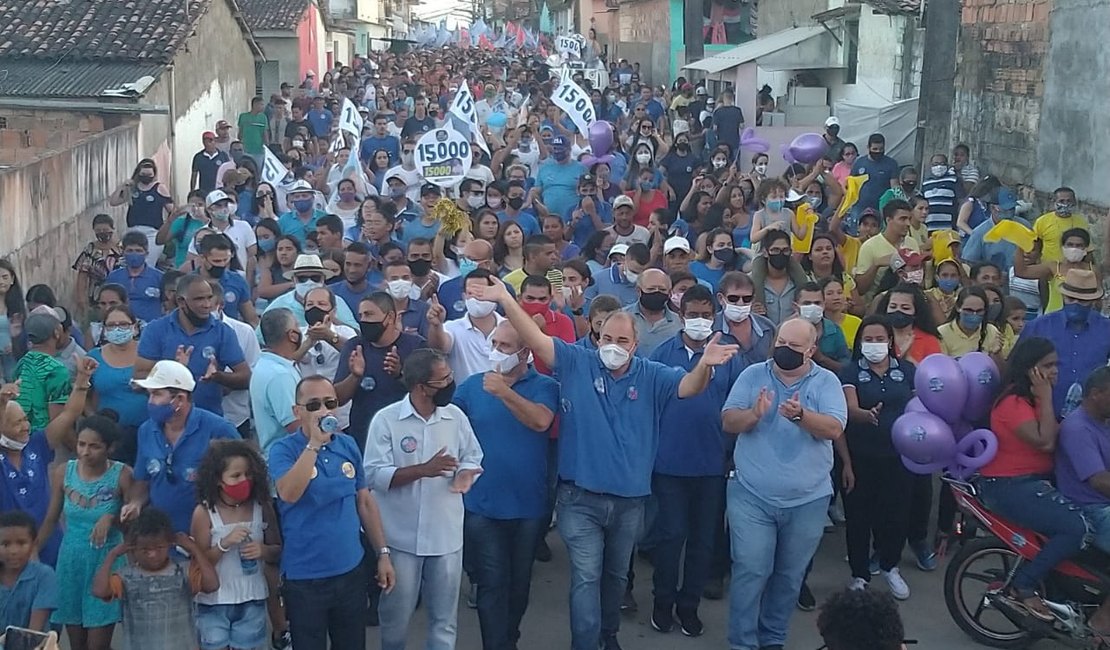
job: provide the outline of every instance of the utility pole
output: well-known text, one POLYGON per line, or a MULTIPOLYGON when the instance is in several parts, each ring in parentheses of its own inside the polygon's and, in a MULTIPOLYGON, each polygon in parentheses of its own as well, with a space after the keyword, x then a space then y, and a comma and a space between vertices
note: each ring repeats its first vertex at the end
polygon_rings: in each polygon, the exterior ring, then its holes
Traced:
POLYGON ((915 142, 915 161, 922 165, 925 158, 937 152, 947 152, 949 148, 950 129, 955 91, 954 85, 961 12, 961 0, 929 0, 925 14, 925 27, 918 115, 918 127, 915 142))

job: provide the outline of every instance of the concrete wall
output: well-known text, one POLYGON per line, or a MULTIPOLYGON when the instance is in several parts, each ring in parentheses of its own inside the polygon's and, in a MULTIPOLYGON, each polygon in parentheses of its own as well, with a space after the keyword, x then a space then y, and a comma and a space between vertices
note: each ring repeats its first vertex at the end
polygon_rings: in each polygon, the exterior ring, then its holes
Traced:
POLYGON ((828 0, 778 0, 760 2, 758 10, 759 28, 761 34, 771 34, 796 27, 813 24, 812 16, 839 4, 828 0))
POLYGON ((643 0, 635 2, 622 3, 618 15, 619 31, 616 40, 616 57, 641 62, 641 74, 644 80, 654 85, 668 83, 671 79, 671 41, 672 37, 670 0, 643 0))
POLYGON ((0 171, 0 212, 5 216, 0 221, 0 256, 9 259, 15 266, 24 287, 37 283, 45 283, 52 287, 66 306, 71 306, 75 276, 71 266, 80 250, 92 238, 91 221, 93 215, 100 212, 112 213, 121 225, 126 208, 108 208, 106 198, 122 178, 130 175, 133 166, 140 157, 137 124, 128 124, 94 135, 66 150, 25 164, 0 171))
MULTIPOLYGON (((281 82, 288 82, 296 86, 305 79, 301 70, 300 53, 300 44, 294 33, 265 32, 265 36, 258 37, 267 62, 276 62, 278 66, 278 72, 279 84, 273 88, 263 88, 266 95, 277 91, 281 82)), ((322 72, 315 68, 307 68, 317 73, 317 82, 321 78, 322 72)))
POLYGON ((28 109, 0 109, 0 118, 7 128, 0 128, 0 164, 7 165, 29 162, 48 153, 62 151, 91 136, 120 123, 124 118, 117 116, 104 116, 94 113, 70 111, 48 111, 28 109))

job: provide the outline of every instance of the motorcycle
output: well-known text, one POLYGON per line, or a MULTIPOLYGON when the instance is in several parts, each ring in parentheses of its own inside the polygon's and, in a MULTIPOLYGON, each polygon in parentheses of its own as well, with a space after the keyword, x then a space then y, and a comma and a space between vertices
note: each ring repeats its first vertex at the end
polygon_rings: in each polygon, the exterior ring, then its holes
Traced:
POLYGON ((1019 603, 1006 596, 1016 569, 1039 553, 1045 538, 1034 531, 1015 525, 990 512, 979 500, 973 484, 945 476, 944 481, 952 490, 963 516, 954 529, 953 540, 961 546, 950 561, 945 575, 944 592, 947 607, 956 624, 977 643, 996 648, 1023 648, 1040 639, 1051 639, 1067 647, 1110 650, 1110 642, 1093 632, 1086 623, 1110 592, 1110 557, 1095 549, 1084 550, 1075 557, 1058 565, 1038 590, 1055 619, 1050 622, 1034 617, 1019 603))

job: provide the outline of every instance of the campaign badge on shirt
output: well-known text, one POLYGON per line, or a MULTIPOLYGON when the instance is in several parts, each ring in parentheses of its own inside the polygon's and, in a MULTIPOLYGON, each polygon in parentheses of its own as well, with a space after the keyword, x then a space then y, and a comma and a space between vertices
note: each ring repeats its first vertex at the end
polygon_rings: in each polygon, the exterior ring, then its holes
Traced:
POLYGON ((153 475, 160 473, 161 469, 161 463, 156 459, 150 459, 147 464, 146 469, 148 474, 153 475))
POLYGON ((869 383, 871 380, 871 376, 869 372, 865 370, 861 370, 858 375, 858 379, 860 383, 869 383))
POLYGON ((599 377, 595 379, 594 384, 595 390, 600 394, 605 394, 606 390, 605 389, 605 383, 603 377, 599 377))
POLYGON ((627 392, 628 399, 634 401, 638 399, 638 392, 635 386, 630 386, 627 392))
POLYGON ((362 379, 359 384, 361 389, 367 391, 371 391, 375 389, 376 385, 376 381, 373 376, 369 375, 365 375, 362 379))
POLYGON ((453 308, 455 312, 466 312, 466 307, 465 302, 462 298, 453 304, 453 308))
POLYGON ((561 408, 564 413, 570 413, 571 411, 572 405, 569 399, 563 398, 560 403, 561 408))
POLYGON ((891 370, 890 375, 892 381, 901 383, 905 380, 905 376, 903 372, 899 369, 895 368, 896 369, 891 370))
POLYGON ((191 467, 186 469, 185 474, 185 480, 188 482, 195 482, 197 475, 197 468, 191 467))
POLYGON ((347 461, 341 465, 341 471, 347 478, 352 479, 355 477, 355 468, 351 462, 347 461))
POLYGON ((232 291, 225 292, 224 299, 225 303, 233 304, 238 302, 236 294, 232 291))
POLYGON ((216 352, 214 346, 205 346, 203 349, 202 354, 204 358, 210 360, 216 358, 216 352))
POLYGON ((160 295, 160 289, 157 287, 148 287, 144 292, 147 297, 154 298, 158 298, 160 295))
POLYGON ((417 443, 416 439, 412 436, 406 436, 401 439, 400 444, 402 451, 409 453, 413 453, 417 448, 417 443))

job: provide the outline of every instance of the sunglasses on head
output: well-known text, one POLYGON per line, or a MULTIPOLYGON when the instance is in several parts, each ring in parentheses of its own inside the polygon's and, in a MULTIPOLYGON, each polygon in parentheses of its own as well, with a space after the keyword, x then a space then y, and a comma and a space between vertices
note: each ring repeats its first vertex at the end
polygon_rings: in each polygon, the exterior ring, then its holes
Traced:
POLYGON ((337 409, 339 404, 337 398, 326 398, 322 400, 317 399, 309 401, 301 405, 309 412, 314 412, 318 411, 323 407, 332 410, 337 409))

